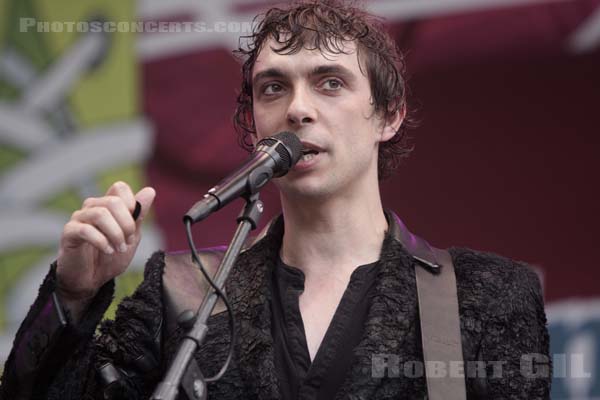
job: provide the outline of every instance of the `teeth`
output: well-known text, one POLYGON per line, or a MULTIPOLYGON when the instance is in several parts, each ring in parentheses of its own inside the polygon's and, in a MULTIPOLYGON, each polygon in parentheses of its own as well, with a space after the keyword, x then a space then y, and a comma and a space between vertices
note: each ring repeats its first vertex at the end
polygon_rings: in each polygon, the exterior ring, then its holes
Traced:
POLYGON ((303 161, 307 161, 311 160, 314 156, 314 154, 313 153, 309 153, 304 155, 303 154, 302 159, 303 161))

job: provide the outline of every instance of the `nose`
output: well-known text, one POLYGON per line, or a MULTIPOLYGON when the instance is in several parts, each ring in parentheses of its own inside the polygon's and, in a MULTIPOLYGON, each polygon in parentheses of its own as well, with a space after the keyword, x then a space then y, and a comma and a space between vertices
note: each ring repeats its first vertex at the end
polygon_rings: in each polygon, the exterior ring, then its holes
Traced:
POLYGON ((309 89, 302 87, 295 87, 287 112, 287 121, 291 128, 299 128, 304 125, 310 124, 316 122, 317 111, 312 101, 309 89))

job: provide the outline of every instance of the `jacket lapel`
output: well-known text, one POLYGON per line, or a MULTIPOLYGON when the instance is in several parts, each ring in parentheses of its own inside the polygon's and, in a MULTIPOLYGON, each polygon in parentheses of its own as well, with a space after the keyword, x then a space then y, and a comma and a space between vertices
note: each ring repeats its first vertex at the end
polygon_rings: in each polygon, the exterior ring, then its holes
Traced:
POLYGON ((412 234, 394 213, 386 212, 389 228, 382 247, 379 270, 376 280, 376 288, 365 326, 362 339, 354 351, 355 359, 354 364, 345 383, 336 397, 338 399, 397 398, 408 393, 425 393, 425 385, 424 372, 419 370, 419 362, 423 361, 418 311, 418 297, 415 276, 415 268, 435 269, 440 268, 431 247, 423 240, 412 234))
POLYGON ((270 283, 271 276, 277 257, 281 241, 281 235, 272 223, 269 232, 240 255, 231 274, 226 286, 228 295, 234 312, 237 332, 236 351, 239 361, 239 370, 252 398, 263 399, 280 399, 278 378, 275 371, 273 341, 271 334, 270 283))
POLYGON ((347 398, 352 399, 385 398, 389 395, 402 393, 406 390, 413 390, 414 382, 401 377, 397 367, 402 366, 405 362, 423 359, 420 355, 417 298, 412 257, 393 236, 387 235, 384 241, 376 283, 375 295, 372 300, 362 338, 354 351, 355 361, 345 383, 336 397, 338 399, 347 398), (377 370, 382 366, 388 366, 384 371, 377 370), (383 379, 379 373, 383 372, 383 379))

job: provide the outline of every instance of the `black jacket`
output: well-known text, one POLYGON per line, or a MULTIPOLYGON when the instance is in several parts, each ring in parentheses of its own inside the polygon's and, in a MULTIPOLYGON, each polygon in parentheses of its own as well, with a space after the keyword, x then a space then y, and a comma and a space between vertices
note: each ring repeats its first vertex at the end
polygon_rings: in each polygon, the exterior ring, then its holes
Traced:
MULTIPOLYGON (((189 260, 189 254, 166 254, 158 251, 147 262, 143 281, 134 294, 120 304, 114 321, 103 321, 96 335, 95 329, 112 297, 114 282, 107 283, 96 296, 80 325, 61 327, 52 296, 55 284, 54 265, 41 287, 39 295, 18 332, 2 378, 0 399, 103 399, 105 394, 114 398, 147 399, 166 370, 177 348, 183 332, 175 322, 175 316, 184 309, 197 307, 206 285, 197 269, 189 260)), ((549 399, 550 381, 549 369, 540 368, 528 369, 528 357, 532 355, 538 362, 548 355, 549 340, 539 281, 528 266, 499 256, 454 247, 450 251, 456 272, 464 361, 480 367, 476 376, 466 378, 468 399, 549 399)), ((426 378, 404 373, 403 367, 423 359, 414 268, 423 268, 403 244, 411 235, 397 219, 388 217, 390 228, 382 247, 375 296, 369 311, 362 340, 354 350, 354 363, 336 399, 426 399, 426 378), (394 364, 382 378, 373 377, 374 357, 393 355, 394 364)), ((209 384, 209 398, 230 399, 277 399, 279 391, 272 347, 269 280, 281 243, 283 225, 280 218, 240 255, 225 288, 234 310, 237 328, 234 359, 226 375, 218 382, 209 384)), ((209 320, 209 332, 204 344, 195 357, 206 377, 214 375, 227 357, 229 338, 228 315, 219 304, 209 320)), ((209 249, 202 253, 203 263, 214 271, 223 249, 209 249)))

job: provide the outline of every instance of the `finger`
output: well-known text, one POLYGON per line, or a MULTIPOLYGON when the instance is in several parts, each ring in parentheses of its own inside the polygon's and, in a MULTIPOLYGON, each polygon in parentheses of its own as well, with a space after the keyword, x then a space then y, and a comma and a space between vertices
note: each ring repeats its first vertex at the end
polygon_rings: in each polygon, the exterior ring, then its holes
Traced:
POLYGON ((126 183, 122 181, 117 181, 107 190, 106 195, 109 196, 116 196, 122 198, 129 211, 133 212, 135 205, 135 200, 133 192, 130 186, 126 183))
POLYGON ((113 254, 115 251, 105 236, 95 227, 92 225, 71 220, 65 225, 63 233, 63 241, 67 247, 74 247, 78 246, 82 243, 88 243, 100 251, 104 252, 106 254, 113 254))
POLYGON ((150 210, 154 200, 156 196, 156 191, 151 187, 145 187, 135 194, 135 199, 140 203, 141 209, 139 217, 136 222, 139 224, 148 214, 150 210))
POLYGON ((157 192, 151 187, 145 187, 138 192, 135 196, 135 206, 131 216, 135 222, 136 229, 135 233, 127 237, 127 245, 136 245, 141 240, 141 225, 143 220, 147 216, 157 192))
MULTIPOLYGON (((109 209, 105 207, 90 207, 75 212, 73 218, 77 222, 92 225, 107 238, 113 248, 121 252, 125 252, 127 248, 125 241, 126 236, 123 230, 109 209)), ((132 222, 133 220, 129 214, 128 217, 132 222)))
POLYGON ((89 198, 84 201, 84 209, 88 209, 92 208, 101 207, 107 208, 123 231, 126 238, 127 237, 134 234, 136 230, 136 225, 131 213, 126 205, 124 200, 120 197, 112 195, 108 195, 100 198, 89 198))

